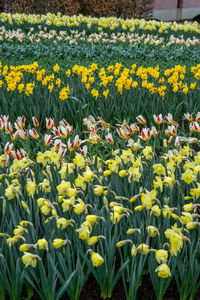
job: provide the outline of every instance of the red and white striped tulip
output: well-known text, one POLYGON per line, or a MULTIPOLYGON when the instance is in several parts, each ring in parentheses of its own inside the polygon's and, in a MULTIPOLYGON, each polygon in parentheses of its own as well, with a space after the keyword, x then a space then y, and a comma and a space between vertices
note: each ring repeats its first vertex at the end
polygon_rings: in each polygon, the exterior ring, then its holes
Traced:
POLYGON ((175 146, 176 148, 180 146, 180 137, 178 135, 175 140, 175 146))
POLYGON ((172 126, 168 126, 168 129, 171 135, 172 134, 174 136, 178 135, 177 134, 177 131, 175 127, 174 126, 173 124, 172 126))
POLYGON ((96 144, 97 142, 101 141, 101 140, 100 136, 93 132, 90 132, 89 138, 89 142, 92 144, 96 144))
POLYGON ((78 150, 80 153, 82 155, 86 156, 87 154, 87 146, 85 145, 84 144, 83 148, 79 147, 78 150))
POLYGON ((46 128, 49 130, 53 128, 54 126, 54 120, 50 118, 47 119, 46 117, 46 128))
POLYGON ((0 117, 4 124, 9 122, 9 115, 7 116, 3 115, 5 116, 1 115, 0 116, 0 117))
POLYGON ((34 126, 37 127, 39 127, 39 123, 36 117, 34 115, 32 118, 34 126))
POLYGON ((149 128, 143 128, 141 131, 142 138, 144 141, 148 141, 151 137, 151 132, 149 128))
POLYGON ((50 145, 52 140, 52 135, 45 134, 47 135, 44 136, 44 143, 46 147, 50 145))
POLYGON ((81 143, 82 143, 81 140, 80 140, 78 135, 76 135, 74 139, 74 145, 76 148, 80 147, 81 143))
POLYGON ((110 127, 110 124, 105 122, 99 115, 98 117, 100 121, 99 122, 99 123, 106 128, 106 129, 110 127))
POLYGON ((105 137, 108 142, 113 145, 114 144, 114 140, 112 134, 110 133, 108 133, 105 137))
POLYGON ((22 157, 28 157, 28 155, 24 149, 22 148, 21 147, 20 151, 22 155, 22 157))
POLYGON ((136 123, 132 124, 131 124, 133 129, 137 132, 141 131, 140 130, 140 129, 136 123))
POLYGON ((68 134, 67 128, 61 125, 60 125, 58 129, 59 129, 61 137, 65 139, 67 138, 68 134))
POLYGON ((125 126, 123 130, 123 128, 119 128, 119 130, 117 130, 118 134, 119 134, 120 138, 125 139, 126 137, 126 139, 130 137, 129 128, 128 130, 125 126))
POLYGON ((21 139, 25 141, 25 139, 26 141, 28 137, 28 133, 27 128, 24 132, 24 130, 18 130, 19 135, 21 139))
POLYGON ((13 159, 21 160, 22 158, 20 153, 19 150, 15 151, 14 149, 13 152, 12 150, 10 154, 13 159))
POLYGON ((165 116, 166 119, 168 124, 171 125, 173 125, 177 127, 180 125, 175 121, 174 121, 171 113, 167 113, 169 114, 165 116))
POLYGON ((69 123, 64 119, 62 119, 59 124, 64 127, 70 126, 69 125, 69 123))
POLYGON ((158 137, 160 131, 156 131, 158 130, 153 126, 152 125, 151 131, 151 135, 155 136, 153 137, 158 137))
POLYGON ((62 143, 60 139, 56 139, 54 142, 54 147, 58 152, 60 150, 62 143))
POLYGON ((12 150, 14 145, 12 142, 11 144, 8 142, 7 142, 4 148, 4 154, 9 154, 12 150))
POLYGON ((67 149, 63 147, 60 147, 59 151, 58 152, 58 156, 62 159, 63 158, 65 154, 67 149))
POLYGON ((29 130, 29 135, 33 137, 34 139, 38 139, 39 137, 39 136, 35 129, 33 128, 29 130))
POLYGON ((187 112, 187 113, 184 114, 184 119, 185 119, 191 122, 193 121, 193 119, 192 115, 187 112))
POLYGON ((138 149, 143 148, 140 143, 140 140, 139 140, 136 142, 135 143, 133 139, 129 139, 128 141, 128 145, 127 146, 131 148, 133 151, 137 151, 138 149))
POLYGON ((61 136, 60 132, 55 128, 57 127, 53 127, 52 130, 53 134, 58 138, 62 137, 61 136))
POLYGON ((10 136, 12 141, 14 141, 18 138, 19 134, 17 130, 15 133, 11 135, 10 133, 10 136))
POLYGON ((12 133, 13 132, 13 128, 10 122, 6 122, 5 124, 4 122, 5 127, 5 131, 8 133, 12 133))
POLYGON ((141 115, 140 115, 136 117, 137 120, 140 124, 145 125, 146 123, 146 119, 141 115))
POLYGON ((195 122, 200 122, 200 112, 198 112, 195 119, 197 121, 195 122))
POLYGON ((194 131, 199 133, 200 131, 200 126, 198 122, 194 122, 193 125, 194 131))
POLYGON ((74 144, 75 142, 74 141, 71 143, 69 138, 67 145, 68 147, 68 149, 71 153, 74 149, 74 144))
POLYGON ((156 115, 154 113, 153 117, 156 124, 159 125, 162 123, 163 123, 163 119, 162 114, 156 115))
POLYGON ((67 126, 67 129, 68 135, 72 135, 73 131, 73 126, 67 126))
POLYGON ((2 119, 0 119, 0 131, 2 131, 4 127, 4 121, 3 123, 2 119))

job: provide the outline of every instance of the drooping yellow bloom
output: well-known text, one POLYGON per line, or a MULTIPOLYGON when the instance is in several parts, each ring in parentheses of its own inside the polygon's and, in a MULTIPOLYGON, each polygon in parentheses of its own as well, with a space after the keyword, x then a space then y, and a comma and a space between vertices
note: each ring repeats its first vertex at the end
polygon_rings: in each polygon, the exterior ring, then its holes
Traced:
POLYGON ((21 193, 21 185, 20 185, 18 180, 16 179, 12 181, 12 184, 11 184, 7 187, 5 191, 5 195, 8 199, 9 200, 15 199, 14 198, 19 196, 21 193))
POLYGON ((143 243, 143 244, 138 245, 137 250, 137 252, 145 255, 149 253, 149 245, 143 243))
POLYGON ((158 235, 159 235, 159 230, 154 226, 149 226, 147 227, 147 231, 149 235, 149 236, 154 237, 158 235))
POLYGON ((156 251, 155 252, 155 257, 158 263, 160 264, 167 260, 168 258, 168 252, 165 250, 161 249, 156 251))
POLYGON ((37 243, 39 250, 48 250, 48 243, 45 238, 41 238, 43 239, 39 239, 37 242, 37 243))
POLYGON ((92 181, 94 176, 94 174, 91 170, 90 167, 86 166, 86 170, 83 174, 83 178, 87 181, 92 181))
POLYGON ((21 245, 20 244, 19 251, 24 252, 28 252, 31 248, 35 248, 35 244, 25 244, 25 243, 21 245))
POLYGON ((25 266, 26 267, 30 266, 34 268, 35 268, 37 263, 37 259, 41 259, 40 258, 38 255, 30 254, 32 253, 23 252, 25 253, 22 257, 22 261, 25 266))
POLYGON ((100 196, 102 193, 103 195, 104 189, 101 185, 95 185, 94 188, 94 194, 98 196, 100 196))
POLYGON ((28 177, 27 182, 26 189, 29 196, 33 197, 37 189, 37 186, 34 179, 33 181, 29 178, 28 177))
POLYGON ((51 187, 48 179, 45 178, 43 181, 43 182, 40 183, 39 186, 42 190, 43 192, 47 193, 51 191, 51 187))
POLYGON ((169 268, 167 264, 165 263, 164 263, 160 265, 155 269, 155 272, 158 272, 158 276, 162 278, 167 278, 172 275, 171 274, 171 273, 169 268))
POLYGON ((91 223, 87 222, 89 221, 84 221, 86 222, 82 223, 80 228, 76 229, 76 232, 80 233, 79 234, 79 239, 84 240, 88 240, 92 231, 92 227, 91 223))
POLYGON ((91 259, 94 267, 97 267, 104 263, 104 259, 101 255, 96 252, 92 252, 91 255, 91 259))
POLYGON ((79 197, 76 201, 79 203, 73 205, 75 214, 79 215, 80 214, 84 211, 85 207, 85 205, 84 201, 80 198, 79 197))
POLYGON ((87 244, 90 246, 94 245, 98 242, 99 238, 101 238, 105 239, 105 237, 100 235, 101 236, 95 236, 91 237, 87 240, 87 244))
POLYGON ((64 245, 66 245, 67 241, 68 240, 64 240, 62 239, 57 238, 53 240, 52 244, 55 249, 57 249, 63 246, 64 245))
POLYGON ((158 205, 155 205, 151 207, 151 214, 156 215, 154 216, 159 217, 161 213, 161 210, 158 205))
POLYGON ((58 218, 56 221, 57 228, 61 228, 61 230, 64 230, 68 225, 69 227, 69 221, 67 219, 63 218, 58 218))

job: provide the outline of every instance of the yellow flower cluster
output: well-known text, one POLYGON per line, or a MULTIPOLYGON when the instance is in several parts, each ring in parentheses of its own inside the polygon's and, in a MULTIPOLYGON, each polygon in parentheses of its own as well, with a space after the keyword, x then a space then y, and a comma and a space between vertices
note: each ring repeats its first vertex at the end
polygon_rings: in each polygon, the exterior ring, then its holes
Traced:
POLYGON ((87 28, 91 28, 92 25, 96 25, 100 30, 108 28, 113 31, 117 28, 120 28, 124 30, 129 30, 133 32, 137 29, 137 30, 141 29, 145 31, 157 31, 160 33, 168 33, 170 30, 175 32, 179 30, 186 32, 188 31, 193 32, 200 33, 200 28, 198 22, 187 22, 187 21, 183 24, 179 24, 175 22, 163 22, 152 20, 148 21, 143 19, 127 19, 125 20, 121 18, 111 17, 108 18, 104 17, 99 18, 93 17, 87 17, 82 15, 76 16, 71 16, 61 15, 60 13, 54 14, 49 13, 45 15, 36 15, 32 14, 28 15, 24 14, 20 14, 0 13, 0 21, 5 23, 7 22, 11 25, 15 23, 20 25, 26 22, 29 24, 39 24, 43 23, 49 26, 53 25, 58 27, 62 26, 73 27, 79 27, 82 23, 86 24, 87 28))
MULTIPOLYGON (((105 99, 119 93, 121 95, 130 90, 145 90, 152 94, 156 94, 162 97, 169 94, 179 92, 183 94, 187 94, 194 90, 199 89, 200 65, 196 65, 189 70, 184 66, 177 65, 170 69, 162 70, 158 67, 144 67, 134 64, 129 68, 123 67, 122 63, 117 63, 114 65, 110 65, 106 68, 99 68, 97 64, 94 63, 87 67, 75 65, 71 69, 67 69, 64 76, 59 65, 57 64, 53 67, 54 73, 48 74, 47 69, 40 69, 38 63, 34 62, 32 65, 12 66, 3 66, 0 62, 0 88, 9 91, 14 91, 18 90, 19 93, 23 93, 29 96, 45 87, 48 89, 49 93, 56 92, 56 97, 63 101, 69 98, 72 89, 76 94, 76 87, 77 81, 81 81, 84 87, 87 91, 95 99, 101 98, 105 99), (32 73, 33 80, 26 83, 26 79, 31 77, 27 75, 32 73)), ((76 95, 77 99, 80 95, 76 95)))

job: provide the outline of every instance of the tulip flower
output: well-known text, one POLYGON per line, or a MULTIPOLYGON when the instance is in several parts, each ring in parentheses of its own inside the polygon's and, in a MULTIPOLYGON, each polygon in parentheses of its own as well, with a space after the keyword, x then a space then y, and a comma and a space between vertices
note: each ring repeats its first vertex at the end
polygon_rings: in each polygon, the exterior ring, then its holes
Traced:
POLYGON ((112 145, 114 144, 114 140, 112 134, 110 133, 108 133, 105 137, 108 142, 112 145))
POLYGON ((98 122, 106 128, 106 129, 110 127, 110 124, 105 122, 102 118, 98 116, 98 117, 100 121, 98 122))
POLYGON ((68 149, 71 153, 74 149, 74 146, 75 142, 74 141, 71 143, 69 138, 67 145, 68 145, 68 149))
POLYGON ((140 124, 145 125, 146 123, 146 119, 141 115, 140 115, 136 117, 137 120, 140 124))
POLYGON ((200 112, 198 112, 195 119, 197 121, 195 122, 200 122, 200 112))
POLYGON ((184 119, 189 120, 191 123, 193 120, 193 119, 192 115, 187 112, 188 113, 184 113, 184 119))
POLYGON ((53 119, 49 118, 48 120, 46 117, 46 128, 49 130, 53 128, 54 127, 54 123, 53 119))
POLYGON ((141 137, 144 141, 148 141, 151 137, 151 133, 149 128, 143 128, 141 131, 141 133, 142 137, 141 137))
POLYGON ((200 126, 198 122, 194 122, 193 125, 194 131, 198 133, 200 133, 200 126))
POLYGON ((12 150, 14 146, 13 142, 11 145, 9 142, 7 142, 4 148, 4 154, 9 154, 12 150))
POLYGON ((47 133, 44 137, 44 143, 46 147, 50 145, 51 144, 52 136, 53 135, 49 135, 47 133))
POLYGON ((31 131, 31 128, 29 131, 30 137, 31 135, 34 139, 38 139, 39 137, 39 136, 35 129, 33 127, 31 131))
POLYGON ((2 131, 4 127, 4 124, 2 120, 0 118, 0 131, 2 131))
POLYGON ((64 119, 62 119, 59 124, 64 127, 70 126, 69 125, 69 123, 64 119))
POLYGON ((157 117, 154 113, 153 117, 156 124, 161 125, 159 124, 163 123, 163 119, 162 114, 157 115, 157 117))
POLYGON ((66 139, 68 135, 68 133, 67 128, 61 125, 59 127, 60 134, 62 138, 66 139))
POLYGON ((37 127, 39 127, 39 123, 36 117, 33 116, 32 118, 34 126, 37 127))
POLYGON ((62 159, 64 156, 67 150, 68 149, 64 148, 61 147, 58 152, 58 156, 62 159))

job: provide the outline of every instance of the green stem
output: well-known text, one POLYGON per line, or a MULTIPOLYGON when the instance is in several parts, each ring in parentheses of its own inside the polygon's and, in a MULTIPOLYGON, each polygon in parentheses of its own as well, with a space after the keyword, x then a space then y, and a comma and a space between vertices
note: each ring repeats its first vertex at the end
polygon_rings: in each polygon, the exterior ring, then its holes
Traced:
POLYGON ((108 297, 108 293, 106 288, 101 288, 101 296, 104 300, 105 299, 108 297))
POLYGON ((1 287, 0 290, 0 295, 2 300, 5 300, 5 296, 4 291, 1 287))
POLYGON ((159 294, 157 298, 157 300, 162 300, 163 296, 163 280, 161 277, 159 288, 159 294))

